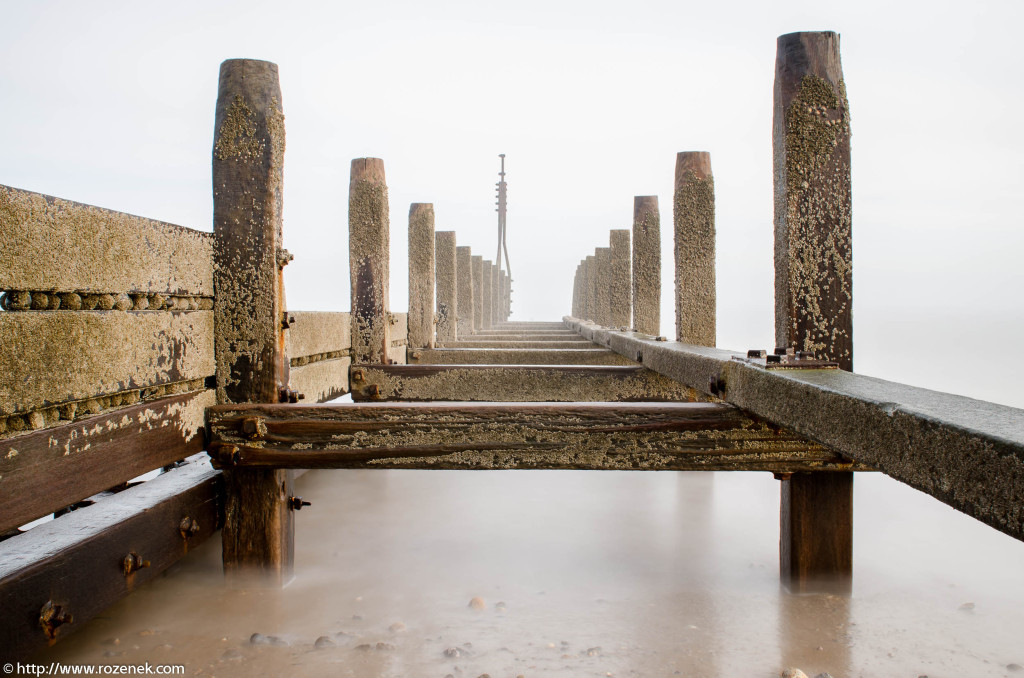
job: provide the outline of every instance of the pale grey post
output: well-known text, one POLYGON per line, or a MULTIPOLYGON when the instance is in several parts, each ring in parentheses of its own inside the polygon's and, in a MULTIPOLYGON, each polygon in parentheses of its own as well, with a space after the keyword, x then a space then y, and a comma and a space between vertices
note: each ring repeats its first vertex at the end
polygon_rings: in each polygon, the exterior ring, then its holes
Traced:
POLYGON ((456 233, 452 231, 438 231, 435 235, 436 257, 437 326, 436 335, 438 344, 456 341, 457 304, 457 292, 456 233))
POLYGON ((632 310, 630 233, 629 229, 617 229, 610 232, 611 267, 611 294, 610 301, 611 307, 610 326, 631 328, 632 310))
POLYGON ((611 276, 611 252, 609 247, 600 247, 595 249, 595 258, 597 265, 596 305, 597 303, 595 322, 606 327, 610 325, 611 276))
POLYGON ((660 335, 660 293, 661 279, 660 216, 657 196, 636 196, 634 202, 632 277, 633 311, 633 324, 636 331, 650 335, 660 335))
POLYGON ((715 198, 710 154, 706 152, 679 152, 676 157, 674 202, 676 339, 683 343, 706 346, 716 346, 715 198))
POLYGON ((433 205, 429 203, 415 203, 410 206, 409 219, 409 237, 408 258, 409 266, 408 287, 409 291, 408 312, 408 348, 432 348, 434 343, 435 238, 434 227, 434 214, 433 205))
POLYGON ((354 159, 351 164, 349 206, 349 238, 352 364, 389 364, 390 334, 390 317, 388 305, 389 287, 389 221, 387 191, 383 161, 377 158, 354 159))
POLYGON ((456 276, 458 300, 457 305, 457 338, 461 339, 472 335, 474 324, 474 309, 472 263, 471 247, 465 246, 459 246, 456 250, 457 257, 456 276))
POLYGON ((585 320, 588 319, 589 289, 589 266, 586 258, 581 260, 580 271, 581 269, 580 285, 580 307, 579 311, 580 315, 578 317, 585 320))
POLYGON ((472 256, 471 259, 473 292, 473 327, 474 331, 478 331, 482 329, 483 323, 483 262, 482 256, 472 256))
POLYGON ((491 325, 493 327, 497 326, 501 321, 501 279, 498 264, 494 264, 491 271, 492 280, 491 284, 492 294, 491 325))
POLYGON ((595 255, 587 255, 586 262, 588 273, 586 296, 587 300, 587 315, 586 319, 592 322, 597 322, 597 315, 598 304, 597 300, 598 268, 596 257, 595 255))
POLYGON ((493 304, 492 291, 492 283, 493 277, 492 270, 493 266, 492 262, 486 259, 482 263, 482 301, 481 328, 488 331, 492 325, 493 304))

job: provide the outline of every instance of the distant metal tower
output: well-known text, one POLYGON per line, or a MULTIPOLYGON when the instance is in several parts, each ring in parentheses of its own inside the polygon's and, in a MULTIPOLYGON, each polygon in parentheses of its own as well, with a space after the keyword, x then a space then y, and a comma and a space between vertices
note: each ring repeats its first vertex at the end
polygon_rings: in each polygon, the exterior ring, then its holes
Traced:
POLYGON ((506 209, 507 185, 504 179, 505 175, 504 162, 505 154, 500 154, 501 162, 500 181, 496 183, 497 191, 498 232, 498 246, 496 260, 499 272, 501 268, 502 253, 504 250, 505 263, 509 279, 511 279, 511 273, 507 249, 506 228, 506 209))

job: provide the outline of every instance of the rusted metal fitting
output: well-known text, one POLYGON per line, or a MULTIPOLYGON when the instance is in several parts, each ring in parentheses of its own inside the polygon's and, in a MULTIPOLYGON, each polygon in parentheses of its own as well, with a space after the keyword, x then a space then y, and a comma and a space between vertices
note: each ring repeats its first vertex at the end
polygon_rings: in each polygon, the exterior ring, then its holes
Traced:
POLYGON ((726 385, 724 381, 718 378, 713 377, 709 379, 708 390, 713 396, 723 396, 725 391, 726 385))
POLYGON ((661 342, 665 342, 667 341, 667 337, 663 336, 659 336, 655 338, 655 340, 661 342))
POLYGON ((814 356, 812 352, 806 351, 798 351, 794 353, 797 360, 814 360, 814 356))
POLYGON ((784 356, 793 356, 796 350, 792 347, 776 347, 773 352, 775 355, 784 356))
POLYGON ((282 268, 294 259, 294 255, 293 255, 287 250, 283 248, 278 248, 276 252, 276 259, 278 267, 282 268))
POLYGON ((260 417, 244 417, 241 422, 241 431, 248 439, 255 440, 267 435, 267 429, 265 421, 260 417))
POLYGON ((187 541, 191 537, 198 533, 200 531, 200 527, 197 521, 189 516, 185 516, 179 524, 179 531, 183 539, 187 541))
POLYGON ((39 623, 49 639, 53 640, 56 636, 56 631, 59 626, 66 624, 73 623, 74 619, 72 614, 65 610, 62 606, 55 604, 52 600, 48 600, 41 608, 39 619, 39 623))
POLYGON ((291 325, 295 323, 295 317, 287 314, 283 315, 281 323, 283 329, 290 329, 291 325))
POLYGON ((788 480, 793 476, 792 472, 774 472, 773 476, 776 480, 783 481, 788 480))
POLYGON ((287 501, 288 508, 292 510, 299 511, 304 506, 311 506, 311 502, 305 501, 299 496, 290 496, 287 501))
POLYGON ((413 351, 411 354, 412 359, 417 360, 421 359, 421 353, 418 351, 413 351))
POLYGON ((351 375, 351 379, 354 381, 364 381, 364 372, 360 369, 355 369, 357 370, 352 370, 351 375))
POLYGON ((279 391, 279 403, 295 403, 305 398, 304 394, 299 393, 293 389, 281 388, 279 391))
POLYGON ((751 349, 747 351, 747 359, 763 358, 767 358, 767 351, 762 349, 757 350, 751 349))
POLYGON ((380 389, 379 385, 375 384, 371 384, 367 386, 367 394, 372 397, 380 397, 380 389))
POLYGON ((128 576, 140 570, 150 566, 150 561, 143 559, 139 554, 132 552, 124 557, 123 562, 123 568, 125 576, 128 576))
POLYGON ((766 356, 766 364, 772 364, 781 363, 783 356, 776 354, 766 356))

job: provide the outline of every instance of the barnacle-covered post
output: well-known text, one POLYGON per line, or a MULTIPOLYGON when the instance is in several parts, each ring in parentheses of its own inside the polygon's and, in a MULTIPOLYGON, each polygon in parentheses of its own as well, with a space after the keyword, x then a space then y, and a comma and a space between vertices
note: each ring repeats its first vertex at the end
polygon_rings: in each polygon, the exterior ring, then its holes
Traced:
POLYGON ((679 152, 676 157, 674 198, 676 338, 680 342, 711 347, 716 345, 715 211, 714 184, 711 168, 710 154, 706 152, 679 152))
MULTIPOLYGON (((215 253, 215 342, 218 403, 278 403, 288 386, 289 361, 285 351, 285 304, 282 269, 290 257, 282 246, 283 164, 285 133, 277 64, 257 60, 235 59, 222 62, 220 70, 212 164, 215 253)), ((282 586, 291 578, 293 565, 293 517, 287 503, 292 489, 290 470, 234 469, 225 471, 225 523, 222 532, 224 570, 229 576, 252 571, 282 586)))
POLYGON ((597 322, 596 313, 598 305, 597 302, 597 289, 598 267, 595 254, 586 256, 587 279, 586 298, 586 319, 591 322, 597 322))
POLYGON ((440 344, 456 341, 457 303, 456 233, 452 231, 438 231, 435 235, 437 314, 436 341, 440 344))
POLYGON ((630 272, 631 253, 630 248, 630 231, 626 229, 616 229, 610 231, 611 273, 611 281, 610 300, 611 308, 610 325, 614 327, 630 327, 632 315, 632 302, 630 272))
POLYGON ((597 265, 596 286, 596 312, 594 322, 602 326, 610 325, 611 271, 611 252, 609 247, 598 247, 595 251, 595 260, 597 265))
POLYGON ((638 332, 656 336, 660 334, 661 247, 660 236, 660 216, 657 196, 636 196, 634 200, 634 209, 632 262, 633 328, 638 332))
POLYGON ((483 327, 483 261, 482 256, 476 255, 471 257, 473 296, 473 331, 481 331, 483 327))
POLYGON ((492 304, 491 327, 497 326, 501 321, 501 272, 498 263, 495 263, 491 270, 492 280, 491 286, 492 292, 492 304))
POLYGON ((390 334, 390 321, 388 303, 389 281, 389 218, 388 195, 383 160, 378 158, 357 158, 351 162, 349 194, 349 244, 351 312, 351 341, 354 364, 389 364, 390 334))
POLYGON ((493 291, 492 287, 493 273, 492 275, 493 263, 489 260, 483 260, 482 265, 482 286, 481 284, 482 296, 481 329, 488 330, 492 327, 493 299, 493 291))
MULTIPOLYGON (((838 34, 831 32, 806 32, 783 35, 778 39, 774 99, 775 283, 777 345, 811 353, 818 358, 836 361, 841 369, 852 370, 852 282, 850 134, 849 111, 841 67, 838 34)), ((782 480, 780 572, 793 588, 804 589, 821 577, 849 577, 852 572, 852 473, 796 473, 782 480)))
POLYGON ((434 344, 435 237, 434 226, 434 212, 432 203, 413 203, 410 207, 409 217, 408 250, 409 273, 408 278, 409 297, 408 304, 408 349, 432 348, 434 344))
POLYGON ((581 317, 578 315, 579 311, 579 293, 581 270, 581 265, 578 265, 574 275, 571 308, 571 316, 576 318, 581 317))
POLYGON ((472 335, 474 324, 474 308, 472 262, 471 248, 467 246, 460 246, 456 248, 457 259, 456 264, 457 300, 457 327, 456 332, 459 339, 472 335))

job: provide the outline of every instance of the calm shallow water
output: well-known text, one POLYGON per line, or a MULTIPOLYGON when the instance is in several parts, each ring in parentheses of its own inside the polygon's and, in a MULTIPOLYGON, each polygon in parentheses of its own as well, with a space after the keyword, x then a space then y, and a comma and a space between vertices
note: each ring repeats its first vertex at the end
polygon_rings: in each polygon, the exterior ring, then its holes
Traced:
POLYGON ((777 676, 785 666, 799 666, 811 677, 826 670, 833 676, 1024 676, 1006 666, 1024 663, 1024 545, 880 474, 858 474, 855 484, 855 576, 852 595, 789 595, 777 584, 778 484, 768 473, 318 471, 297 480, 299 493, 314 504, 296 515, 297 577, 285 590, 233 589, 223 585, 217 537, 79 632, 35 660, 74 663, 185 663, 188 676, 481 676, 777 676), (254 633, 279 636, 288 646, 252 646, 248 639, 254 633), (337 648, 313 649, 317 637, 334 638, 337 648), (469 608, 474 596, 485 600, 482 611, 469 608))

